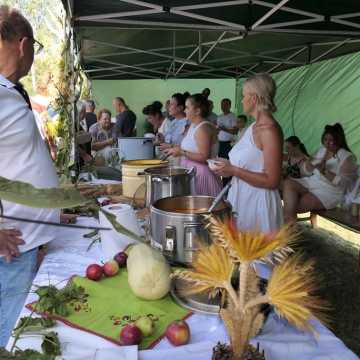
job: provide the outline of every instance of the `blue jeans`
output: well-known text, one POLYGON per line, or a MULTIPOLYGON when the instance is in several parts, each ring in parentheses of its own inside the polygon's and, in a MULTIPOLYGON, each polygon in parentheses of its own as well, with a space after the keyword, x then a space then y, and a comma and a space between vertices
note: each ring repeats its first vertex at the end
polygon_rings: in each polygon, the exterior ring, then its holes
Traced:
POLYGON ((18 257, 13 259, 10 263, 6 263, 5 258, 0 258, 0 347, 5 347, 10 337, 12 330, 24 304, 36 273, 38 248, 36 248, 27 252, 23 253, 18 257))

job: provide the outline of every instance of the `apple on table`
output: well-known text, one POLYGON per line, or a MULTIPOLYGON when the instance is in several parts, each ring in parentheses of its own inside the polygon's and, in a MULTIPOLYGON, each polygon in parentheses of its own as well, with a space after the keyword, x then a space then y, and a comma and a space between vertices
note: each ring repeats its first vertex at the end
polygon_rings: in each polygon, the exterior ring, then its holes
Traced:
POLYGON ((183 320, 176 320, 169 324, 167 328, 165 333, 166 337, 172 345, 177 346, 179 346, 184 345, 188 343, 190 339, 190 330, 188 324, 183 320))
POLYGON ((114 260, 108 260, 103 266, 103 271, 106 276, 111 277, 116 275, 119 271, 119 267, 118 263, 114 260))
POLYGON ((97 264, 92 264, 88 266, 86 270, 86 277, 91 280, 96 281, 100 280, 103 275, 103 267, 97 264))

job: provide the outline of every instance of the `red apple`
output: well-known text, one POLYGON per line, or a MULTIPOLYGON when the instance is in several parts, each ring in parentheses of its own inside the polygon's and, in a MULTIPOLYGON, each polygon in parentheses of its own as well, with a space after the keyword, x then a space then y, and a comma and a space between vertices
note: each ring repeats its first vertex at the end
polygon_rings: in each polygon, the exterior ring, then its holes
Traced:
POLYGON ((96 281, 100 280, 103 274, 103 267, 97 264, 92 264, 88 266, 86 270, 86 277, 91 280, 96 281))
POLYGON ((166 330, 165 334, 167 338, 172 345, 177 346, 184 345, 188 343, 190 339, 190 330, 188 325, 185 321, 181 320, 176 320, 169 324, 166 330))
POLYGON ((106 262, 103 267, 103 271, 106 276, 111 277, 117 274, 119 270, 119 266, 117 262, 114 260, 110 260, 106 262))
POLYGON ((122 329, 120 333, 120 341, 122 345, 139 345, 142 339, 142 334, 140 329, 134 324, 130 323, 130 324, 125 325, 122 329))
POLYGON ((124 252, 120 252, 114 256, 114 260, 118 263, 119 267, 125 267, 127 263, 127 259, 128 255, 124 252))

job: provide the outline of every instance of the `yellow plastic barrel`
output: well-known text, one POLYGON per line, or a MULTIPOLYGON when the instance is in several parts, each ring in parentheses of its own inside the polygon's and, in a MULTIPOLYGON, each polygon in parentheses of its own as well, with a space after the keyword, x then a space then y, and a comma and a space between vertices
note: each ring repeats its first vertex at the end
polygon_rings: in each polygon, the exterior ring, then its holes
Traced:
POLYGON ((141 185, 145 183, 145 177, 144 170, 148 168, 159 167, 163 167, 168 166, 168 161, 164 161, 155 159, 147 160, 149 159, 142 159, 138 160, 128 160, 122 162, 122 177, 123 195, 132 198, 137 190, 141 185))

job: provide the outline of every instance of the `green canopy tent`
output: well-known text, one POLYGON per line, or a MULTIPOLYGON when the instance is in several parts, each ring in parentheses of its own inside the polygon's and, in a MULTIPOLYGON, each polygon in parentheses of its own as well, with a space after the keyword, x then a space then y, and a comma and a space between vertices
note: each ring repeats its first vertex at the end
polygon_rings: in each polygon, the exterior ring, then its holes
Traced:
POLYGON ((251 73, 263 71, 270 72, 279 71, 360 50, 360 9, 358 0, 315 0, 311 1, 295 0, 234 0, 230 1, 198 0, 177 0, 171 1, 151 0, 147 1, 129 0, 64 0, 65 6, 72 19, 78 46, 81 52, 83 69, 94 79, 183 78, 214 78, 241 77, 251 73))
MULTIPOLYGON (((210 83, 206 79, 220 79, 215 83, 231 90, 233 99, 240 99, 234 94, 239 88, 239 80, 256 72, 265 72, 277 73, 281 102, 279 108, 282 118, 279 119, 288 135, 294 132, 309 141, 311 150, 318 144, 323 123, 344 119, 316 119, 303 116, 301 105, 304 101, 303 95, 309 81, 317 90, 310 95, 319 94, 321 87, 336 89, 336 84, 326 76, 315 79, 308 74, 319 68, 318 62, 360 51, 360 8, 358 0, 315 0, 311 1, 293 0, 232 0, 228 1, 200 0, 149 1, 127 0, 62 0, 68 15, 72 21, 75 43, 81 59, 81 66, 94 84, 94 91, 108 107, 112 104, 110 98, 107 102, 103 97, 107 89, 111 99, 116 88, 132 93, 147 85, 149 97, 135 106, 138 114, 142 106, 153 100, 160 83, 156 79, 171 80, 169 88, 186 88, 185 79, 200 79, 198 90, 210 83), (317 120, 314 132, 308 127, 317 120), (121 82, 101 81, 96 80, 125 80, 121 82), (143 79, 136 82, 128 82, 136 79, 143 79), (286 111, 281 105, 286 103, 286 111)), ((346 71, 356 71, 355 67, 349 67, 348 62, 332 63, 337 74, 350 75, 346 71)), ((353 66, 357 64, 357 54, 346 58, 353 66)), ((328 72, 322 66, 323 76, 328 72)), ((357 99, 354 95, 352 105, 357 99)), ((328 109, 326 102, 322 105, 328 109)), ((351 144, 356 145, 355 139, 351 144)))

